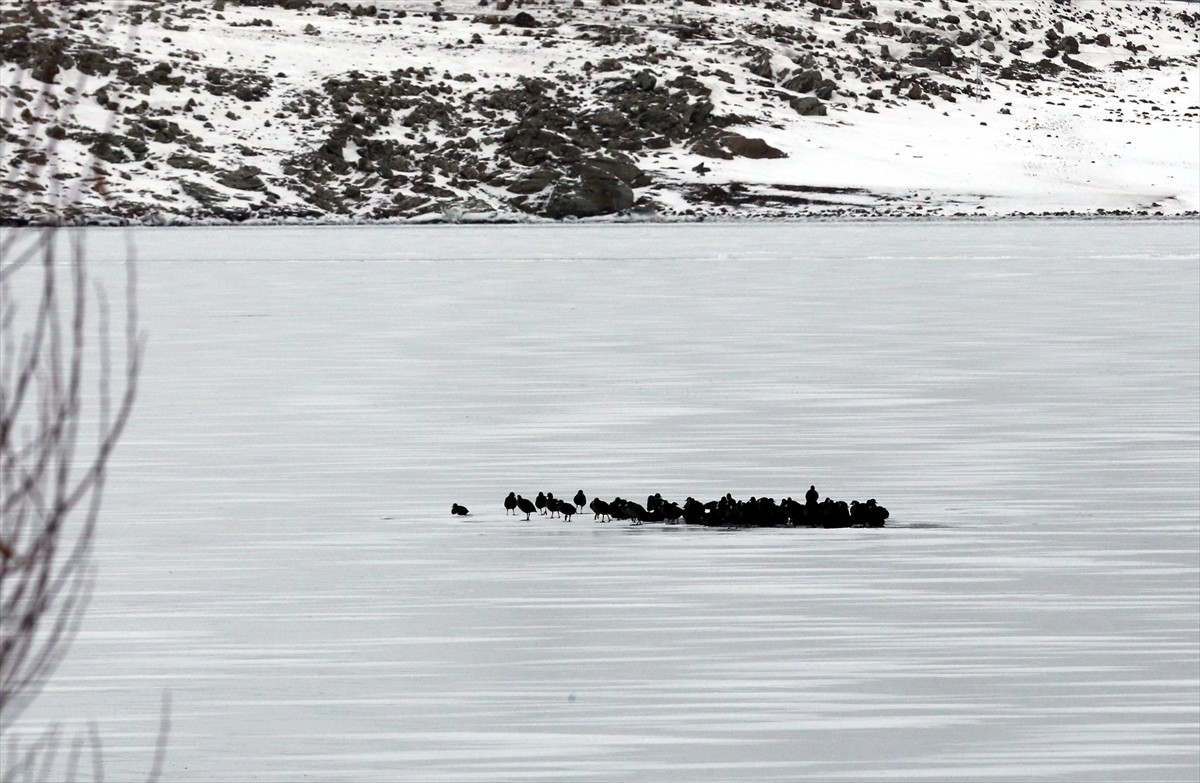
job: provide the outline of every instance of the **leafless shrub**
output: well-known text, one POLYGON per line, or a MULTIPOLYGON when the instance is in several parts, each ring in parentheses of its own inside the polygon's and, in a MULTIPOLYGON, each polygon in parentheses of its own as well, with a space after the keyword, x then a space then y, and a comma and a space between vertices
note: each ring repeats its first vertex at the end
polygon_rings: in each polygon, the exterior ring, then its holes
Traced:
MULTIPOLYGON (((0 160, 8 159, 6 144, 16 138, 28 167, 25 176, 47 185, 39 191, 46 225, 35 229, 5 231, 0 237, 0 733, 9 738, 0 751, 0 781, 75 779, 85 755, 90 755, 92 780, 104 779, 100 734, 94 724, 71 741, 64 761, 62 728, 54 724, 29 741, 9 731, 46 685, 77 633, 93 587, 95 569, 91 560, 109 459, 130 417, 144 348, 137 321, 135 265, 132 244, 127 244, 121 338, 112 338, 112 317, 105 288, 90 279, 82 230, 68 232, 59 225, 78 199, 84 177, 65 187, 55 175, 56 138, 39 131, 39 118, 54 117, 64 127, 84 92, 83 75, 70 91, 55 82, 67 44, 65 22, 54 15, 71 4, 23 3, 54 34, 62 36, 60 44, 44 47, 46 61, 38 64, 39 82, 23 138, 0 131, 0 160)), ((19 101, 26 104, 25 72, 19 69, 0 95, 0 115, 8 128, 19 101)), ((169 709, 166 699, 150 780, 161 773, 169 709)), ((33 212, 10 200, 13 212, 0 217, 10 224, 33 212)), ((92 159, 93 187, 103 196, 102 168, 92 159)))

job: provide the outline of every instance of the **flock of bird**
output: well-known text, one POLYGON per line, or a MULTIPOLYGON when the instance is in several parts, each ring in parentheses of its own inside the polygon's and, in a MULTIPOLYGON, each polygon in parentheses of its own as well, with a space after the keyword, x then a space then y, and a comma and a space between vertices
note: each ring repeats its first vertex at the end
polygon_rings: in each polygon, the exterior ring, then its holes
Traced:
MULTIPOLYGON (((803 503, 787 498, 779 503, 771 498, 751 498, 745 501, 737 500, 728 494, 717 500, 703 503, 691 497, 681 504, 663 499, 660 493, 648 496, 644 504, 618 497, 608 502, 595 497, 590 503, 581 489, 570 501, 554 497, 553 493, 540 492, 533 501, 511 491, 504 501, 506 515, 524 513, 527 522, 534 513, 571 520, 574 514, 583 512, 585 506, 592 511, 594 521, 628 520, 635 525, 651 522, 680 523, 725 527, 882 527, 889 516, 888 510, 871 499, 864 503, 837 501, 827 498, 821 500, 815 486, 810 486, 803 503)), ((467 515, 469 510, 455 503, 451 510, 454 515, 467 515)))

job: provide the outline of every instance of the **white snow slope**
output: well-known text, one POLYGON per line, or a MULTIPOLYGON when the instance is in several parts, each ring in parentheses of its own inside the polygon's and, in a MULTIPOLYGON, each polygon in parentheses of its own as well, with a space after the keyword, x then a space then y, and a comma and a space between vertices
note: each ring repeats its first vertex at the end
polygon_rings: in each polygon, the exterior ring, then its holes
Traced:
POLYGON ((86 1, 0 10, 1 219, 9 223, 50 218, 89 221, 496 219, 549 217, 856 216, 1193 213, 1200 207, 1200 53, 1197 4, 1182 2, 851 0, 628 2, 591 0, 383 2, 360 6, 299 0, 177 0, 122 4, 86 1))

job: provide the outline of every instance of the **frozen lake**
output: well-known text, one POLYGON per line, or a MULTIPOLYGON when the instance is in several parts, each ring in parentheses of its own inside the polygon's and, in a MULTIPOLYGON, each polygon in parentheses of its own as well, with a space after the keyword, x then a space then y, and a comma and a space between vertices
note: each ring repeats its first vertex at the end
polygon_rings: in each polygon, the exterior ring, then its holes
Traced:
MULTIPOLYGON (((1195 781, 1200 775, 1200 231, 1195 222, 138 229, 140 312, 149 343, 135 416, 111 464, 96 559, 100 574, 83 632, 27 722, 95 719, 105 745, 106 780, 141 779, 149 763, 163 690, 173 695, 168 781, 937 781, 1195 781), (633 497, 802 496, 810 483, 834 498, 876 498, 893 512, 885 530, 715 530, 506 517, 500 501, 508 491, 633 497), (471 507, 467 519, 449 517, 452 501, 471 507)), ((125 234, 90 232, 96 272, 115 272, 125 234)))

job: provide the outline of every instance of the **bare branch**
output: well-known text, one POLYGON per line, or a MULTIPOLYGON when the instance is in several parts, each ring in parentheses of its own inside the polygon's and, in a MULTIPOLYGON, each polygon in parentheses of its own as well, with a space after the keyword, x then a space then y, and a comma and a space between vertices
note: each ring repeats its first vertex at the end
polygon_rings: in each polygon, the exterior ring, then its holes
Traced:
MULTIPOLYGON (((57 140, 37 135, 37 123, 30 122, 25 132, 25 148, 40 148, 44 156, 26 172, 50 185, 50 226, 37 230, 5 232, 0 238, 0 482, 0 733, 11 729, 47 683, 76 637, 92 592, 95 570, 91 560, 109 460, 132 414, 145 340, 138 330, 135 259, 128 237, 124 292, 123 347, 113 341, 113 313, 104 286, 90 279, 83 232, 64 236, 60 224, 81 196, 86 177, 75 177, 71 191, 64 193, 55 175, 57 140), (85 429, 90 417, 95 417, 95 430, 85 429)), ((58 762, 62 730, 55 724, 25 743, 14 731, 0 765, 0 781, 74 779, 86 748, 90 750, 93 781, 104 779, 103 748, 96 724, 73 740, 63 770, 58 762)), ((61 20, 48 47, 44 71, 52 76, 40 86, 32 112, 39 118, 54 110, 60 125, 65 125, 84 93, 86 76, 82 72, 72 90, 53 79, 70 44, 68 25, 61 20)), ((171 700, 165 697, 149 780, 157 780, 163 770, 171 700)), ((19 71, 0 108, 0 118, 11 119, 26 75, 19 71)), ((33 3, 28 6, 53 18, 62 5, 33 3)), ((121 17, 119 1, 108 19, 105 35, 111 34, 121 17)), ((132 27, 126 45, 132 49, 137 38, 132 27)), ((6 137, 0 134, 0 159, 4 159, 6 137)), ((112 112, 107 121, 110 131, 117 118, 112 112)))

